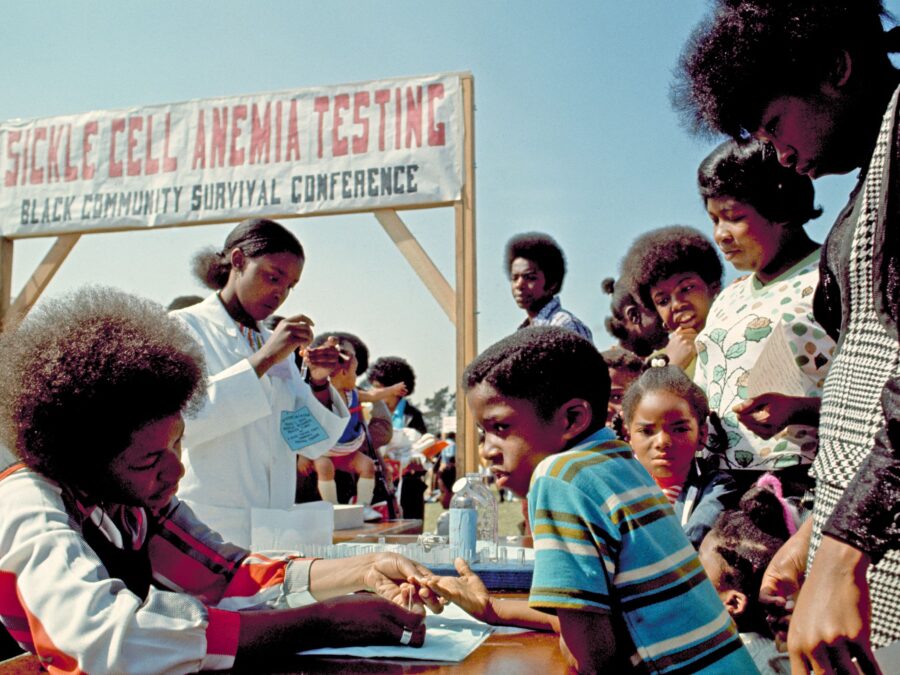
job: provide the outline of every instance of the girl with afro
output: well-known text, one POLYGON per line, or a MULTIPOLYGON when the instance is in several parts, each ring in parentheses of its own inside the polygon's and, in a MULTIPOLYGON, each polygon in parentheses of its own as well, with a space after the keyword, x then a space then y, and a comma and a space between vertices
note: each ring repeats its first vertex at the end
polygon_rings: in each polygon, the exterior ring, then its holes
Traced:
POLYGON ((693 228, 676 225, 656 229, 641 235, 632 245, 623 262, 623 274, 632 278, 639 299, 646 307, 655 309, 669 334, 669 341, 665 350, 671 364, 680 367, 692 377, 697 354, 695 343, 696 337, 704 327, 709 310, 722 285, 723 268, 714 246, 705 236, 693 228))

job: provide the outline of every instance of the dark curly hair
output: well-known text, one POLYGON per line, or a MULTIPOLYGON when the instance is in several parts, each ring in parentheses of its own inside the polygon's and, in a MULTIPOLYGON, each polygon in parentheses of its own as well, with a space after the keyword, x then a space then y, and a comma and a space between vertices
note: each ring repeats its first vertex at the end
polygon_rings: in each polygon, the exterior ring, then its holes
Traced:
POLYGON ((242 221, 230 232, 222 249, 218 251, 212 247, 202 250, 193 257, 193 271, 203 284, 215 291, 225 287, 231 268, 230 255, 232 250, 238 248, 248 257, 252 258, 270 254, 287 252, 297 255, 302 262, 306 259, 303 247, 294 235, 282 225, 272 220, 255 218, 242 221))
POLYGON ((350 343, 355 351, 358 365, 355 375, 359 376, 366 372, 369 366, 369 352, 367 346, 359 337, 352 333, 336 331, 317 333, 310 346, 315 347, 323 345, 329 337, 334 337, 340 341, 345 341, 350 343))
POLYGON ((600 352, 609 369, 616 370, 620 369, 633 372, 638 375, 642 373, 644 364, 642 359, 632 352, 617 346, 614 346, 600 352))
POLYGON ((384 386, 390 386, 402 382, 406 385, 407 397, 414 392, 415 384, 415 374, 408 362, 400 357, 390 356, 377 359, 368 370, 367 377, 370 382, 378 382, 384 386))
POLYGON ((110 462, 129 446, 133 433, 151 423, 182 411, 193 411, 201 405, 206 391, 202 351, 188 332, 158 304, 106 287, 86 287, 60 299, 50 300, 37 307, 20 325, 0 336, 0 428, 4 441, 29 467, 62 484, 90 492, 106 474, 110 462))
POLYGON ((522 328, 486 349, 465 368, 462 381, 467 392, 484 381, 503 396, 530 401, 540 419, 548 422, 564 403, 573 398, 584 399, 590 403, 593 414, 593 431, 605 425, 610 386, 608 368, 603 358, 590 341, 566 329, 548 326, 522 328))
POLYGON ((618 282, 611 278, 605 278, 602 283, 603 292, 611 295, 610 310, 611 316, 605 318, 604 324, 608 333, 617 340, 622 348, 641 357, 649 356, 652 352, 667 345, 668 334, 656 310, 649 311, 643 307, 632 286, 621 278, 618 282))
POLYGON ((784 507, 773 492, 766 488, 752 487, 742 497, 737 509, 723 512, 717 519, 707 536, 712 538, 715 552, 723 558, 725 565, 719 582, 728 588, 737 590, 745 594, 748 600, 748 609, 736 619, 740 630, 760 630, 767 632, 765 621, 757 600, 764 573, 773 556, 790 536, 785 520, 784 507))
MULTIPOLYGON (((727 435, 717 414, 710 410, 707 397, 703 390, 679 367, 671 365, 652 367, 648 365, 640 377, 629 386, 622 401, 622 417, 626 426, 630 424, 641 401, 648 393, 659 391, 669 392, 686 401, 694 414, 700 428, 709 420, 713 431, 707 441, 707 447, 712 453, 723 454, 727 446, 727 435)), ((667 357, 662 357, 667 364, 667 357)))
POLYGON ((698 184, 701 197, 705 203, 708 199, 728 197, 751 206, 768 221, 798 227, 821 215, 822 210, 814 205, 814 188, 810 178, 782 165, 771 146, 756 140, 745 143, 729 140, 719 145, 702 162, 698 169, 698 184))
POLYGON ((646 307, 653 307, 650 287, 677 274, 690 272, 696 274, 711 288, 721 288, 723 267, 715 245, 695 228, 677 225, 655 229, 642 235, 633 243, 623 264, 623 274, 632 278, 640 300, 646 307))
POLYGON ((849 54, 854 65, 851 77, 883 77, 893 69, 887 54, 895 49, 896 34, 886 35, 881 19, 888 16, 880 0, 718 0, 713 9, 696 28, 683 49, 670 95, 686 126, 695 132, 721 132, 740 139, 758 128, 762 112, 771 101, 781 96, 809 96, 828 79, 843 50, 849 54))
POLYGON ((554 289, 554 293, 559 293, 561 289, 566 270, 565 258, 561 249, 553 238, 543 233, 531 232, 514 236, 507 242, 505 254, 505 273, 509 276, 513 261, 518 258, 523 258, 536 264, 543 273, 548 287, 554 289))

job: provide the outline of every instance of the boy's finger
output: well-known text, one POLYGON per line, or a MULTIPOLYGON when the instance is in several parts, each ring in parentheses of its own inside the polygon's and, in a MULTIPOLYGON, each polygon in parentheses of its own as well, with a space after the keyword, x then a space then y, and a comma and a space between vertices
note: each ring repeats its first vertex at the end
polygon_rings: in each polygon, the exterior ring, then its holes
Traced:
POLYGON ((472 573, 471 569, 466 561, 462 558, 455 558, 454 565, 458 573, 462 576, 470 575, 472 573))

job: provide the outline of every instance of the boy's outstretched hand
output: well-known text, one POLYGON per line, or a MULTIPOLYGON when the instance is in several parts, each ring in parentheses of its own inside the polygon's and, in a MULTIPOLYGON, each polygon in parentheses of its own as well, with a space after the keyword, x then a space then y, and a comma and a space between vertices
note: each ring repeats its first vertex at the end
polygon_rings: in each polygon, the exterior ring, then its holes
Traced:
POLYGON ((462 558, 457 558, 453 563, 460 577, 440 576, 429 575, 419 580, 423 586, 442 598, 457 605, 473 617, 489 624, 494 624, 497 620, 497 615, 493 608, 490 594, 482 581, 462 558))

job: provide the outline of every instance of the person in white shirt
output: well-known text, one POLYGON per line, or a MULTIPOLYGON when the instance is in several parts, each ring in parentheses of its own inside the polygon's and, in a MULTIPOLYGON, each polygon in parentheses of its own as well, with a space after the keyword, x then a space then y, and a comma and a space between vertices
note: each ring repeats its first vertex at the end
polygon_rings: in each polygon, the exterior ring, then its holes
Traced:
POLYGON ((313 338, 312 321, 303 315, 284 318, 272 332, 262 322, 279 308, 300 279, 305 259, 302 245, 287 229, 272 220, 254 219, 241 222, 231 231, 221 251, 203 251, 195 257, 195 272, 215 292, 200 303, 173 313, 190 331, 202 348, 209 373, 207 403, 196 416, 186 419, 184 460, 185 472, 178 496, 227 540, 244 547, 251 544, 254 509, 290 509, 294 502, 298 467, 307 468, 312 461, 335 445, 350 418, 340 396, 330 386, 328 376, 338 363, 338 350, 332 342, 315 349, 305 349, 313 338), (308 382, 301 376, 293 354, 303 348, 308 369, 308 382))

